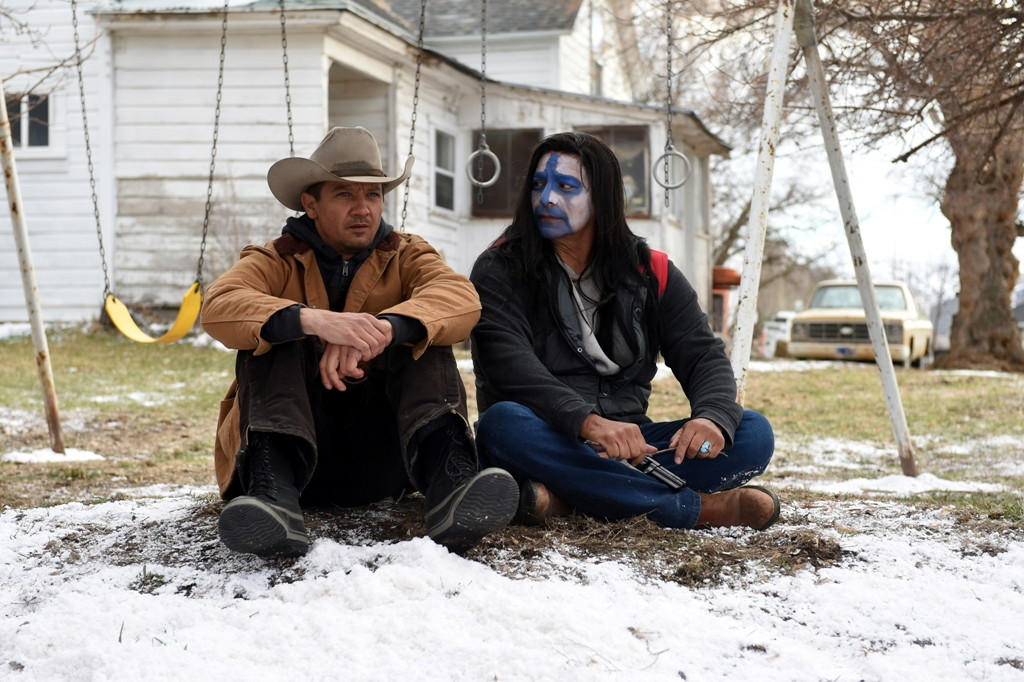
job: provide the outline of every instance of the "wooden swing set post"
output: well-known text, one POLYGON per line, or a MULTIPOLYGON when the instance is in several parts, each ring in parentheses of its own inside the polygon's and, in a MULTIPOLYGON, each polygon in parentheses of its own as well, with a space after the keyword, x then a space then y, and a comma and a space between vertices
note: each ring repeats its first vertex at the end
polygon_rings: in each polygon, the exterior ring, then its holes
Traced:
POLYGON ((737 306, 737 323, 732 345, 731 362, 738 389, 737 401, 742 405, 745 399, 745 388, 754 328, 757 317, 757 301, 769 213, 771 187, 785 90, 788 49, 792 33, 794 18, 793 0, 780 0, 775 19, 775 35, 769 69, 759 148, 755 170, 754 183, 737 306))
POLYGON ((797 0, 795 29, 798 42, 802 50, 811 88, 814 98, 837 197, 863 306, 865 310, 869 335, 880 374, 890 420, 897 446, 902 472, 908 476, 917 476, 917 469, 910 440, 909 431, 877 299, 846 170, 834 116, 828 95, 824 69, 817 46, 813 8, 809 0, 797 0))
POLYGON ((785 71, 790 40, 795 35, 805 61, 836 193, 868 326, 903 473, 908 476, 918 475, 910 440, 909 431, 865 251, 828 93, 824 70, 817 47, 813 9, 810 0, 780 0, 776 18, 776 29, 754 189, 737 315, 737 330, 734 338, 731 360, 739 389, 738 400, 742 405, 756 313, 756 307, 772 177, 785 82, 785 71))
POLYGON ((52 450, 62 455, 65 451, 53 374, 38 294, 38 288, 35 275, 13 149, 13 137, 2 82, 0 82, 0 149, 13 231, 17 249, 32 337, 35 349, 37 368, 41 383, 52 450))

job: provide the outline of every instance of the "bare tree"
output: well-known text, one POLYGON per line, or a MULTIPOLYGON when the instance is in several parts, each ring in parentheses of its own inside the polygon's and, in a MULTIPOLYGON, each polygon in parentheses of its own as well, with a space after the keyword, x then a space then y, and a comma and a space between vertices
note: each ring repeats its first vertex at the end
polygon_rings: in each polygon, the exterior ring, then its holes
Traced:
MULTIPOLYGON (((943 259, 922 264, 918 263, 912 264, 902 259, 896 258, 888 265, 893 278, 907 282, 922 313, 927 314, 935 327, 938 336, 940 317, 945 307, 955 299, 956 283, 958 276, 957 269, 951 257, 943 259)), ((949 349, 944 347, 943 351, 949 349)))
MULTIPOLYGON (((1014 0, 820 0, 816 4, 818 31, 840 121, 866 145, 897 142, 907 150, 895 160, 904 161, 930 145, 942 144, 953 163, 942 185, 940 207, 952 227, 951 243, 959 259, 959 307, 951 334, 951 349, 941 362, 948 367, 985 366, 1024 371, 1024 353, 1019 329, 1012 316, 1011 296, 1020 268, 1011 248, 1021 234, 1019 209, 1024 167, 1024 8, 1014 0), (938 121, 939 129, 921 138, 924 121, 938 121)), ((777 0, 707 0, 699 4, 707 19, 701 23, 702 45, 731 44, 737 35, 745 35, 748 44, 769 39, 777 0)), ((794 88, 790 94, 789 127, 799 129, 806 89, 794 55, 794 88)), ((763 50, 746 50, 763 62, 763 50)))
MULTIPOLYGON (((37 60, 35 66, 27 66, 2 74, 0 79, 6 90, 10 82, 16 82, 19 95, 48 95, 59 89, 66 79, 73 76, 75 66, 80 57, 83 62, 93 55, 99 36, 82 44, 81 56, 73 51, 67 54, 55 54, 49 47, 47 42, 48 26, 31 25, 23 17, 35 9, 34 4, 16 9, 0 4, 0 41, 6 41, 14 37, 25 38, 32 47, 45 53, 49 58, 37 60)), ((19 113, 10 112, 12 123, 19 119, 19 113)), ((31 108, 26 113, 31 114, 31 108)))
MULTIPOLYGON (((758 141, 766 85, 764 63, 750 58, 750 41, 739 31, 724 36, 713 15, 722 9, 717 3, 697 0, 637 0, 633 22, 642 28, 636 32, 643 40, 640 51, 646 57, 649 89, 640 96, 649 102, 663 104, 670 93, 675 106, 696 108, 698 115, 734 147, 733 158, 712 159, 714 239, 713 264, 726 265, 744 252, 752 193, 754 158, 758 141)), ((825 178, 798 173, 791 177, 781 178, 773 191, 761 282, 762 288, 812 267, 833 272, 824 262, 835 250, 833 246, 802 238, 824 220, 823 216, 800 220, 793 217, 796 212, 805 212, 830 191, 825 178)), ((801 163, 795 153, 804 133, 793 126, 783 131, 779 154, 789 154, 796 167, 801 163)), ((801 292, 806 288, 802 273, 780 291, 801 292)), ((774 313, 774 308, 761 315, 774 313)))

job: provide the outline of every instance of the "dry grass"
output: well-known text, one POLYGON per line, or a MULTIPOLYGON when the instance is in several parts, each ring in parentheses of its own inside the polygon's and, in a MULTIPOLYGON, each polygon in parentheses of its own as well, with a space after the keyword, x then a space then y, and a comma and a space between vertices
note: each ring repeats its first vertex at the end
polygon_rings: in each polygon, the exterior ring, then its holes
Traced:
MULTIPOLYGON (((697 587, 744 579, 752 571, 790 572, 857 559, 834 538, 847 531, 835 523, 827 532, 793 523, 815 505, 844 505, 844 498, 791 487, 795 482, 900 473, 878 375, 871 365, 844 365, 809 371, 756 372, 750 375, 747 389, 748 407, 770 416, 782 446, 765 480, 785 485, 783 524, 764 533, 687 533, 660 528, 644 518, 610 524, 574 515, 539 527, 513 526, 488 538, 467 555, 509 576, 536 576, 561 570, 557 566, 615 561, 634 566, 640 576, 697 587), (862 462, 862 468, 831 467, 817 459, 813 444, 821 438, 837 438, 891 448, 894 454, 862 462), (544 560, 555 554, 581 561, 560 563, 544 560)), ((232 354, 186 344, 163 347, 138 346, 101 330, 59 332, 50 341, 64 418, 66 445, 104 455, 103 461, 65 464, 0 464, 0 507, 9 509, 117 499, 128 489, 154 484, 213 486, 211 455, 217 404, 232 375, 232 354)), ((1020 470, 998 466, 1019 462, 1021 451, 955 449, 996 436, 1024 437, 1024 377, 899 370, 910 433, 915 434, 919 467, 940 476, 1008 485, 1003 493, 933 493, 901 500, 922 510, 943 509, 958 516, 958 526, 980 538, 1024 531, 1020 470)), ((49 446, 29 339, 0 339, 0 452, 41 449, 49 446)), ((422 497, 414 494, 397 504, 357 509, 314 509, 307 515, 311 535, 350 543, 395 542, 422 535, 422 497)), ((136 547, 126 542, 119 561, 214 563, 224 560, 216 541, 215 519, 221 502, 211 492, 202 497, 192 518, 141 529, 148 540, 136 547), (177 552, 183 537, 199 552, 177 552), (143 556, 157 546, 162 556, 143 556)), ((651 415, 658 420, 686 415, 688 405, 672 380, 655 385, 651 415)), ((999 546, 965 540, 965 552, 997 551, 999 546)), ((278 580, 295 579, 294 569, 282 564, 278 580)), ((89 543, 88 533, 67 541, 89 543)), ((472 376, 464 375, 472 399, 472 376)))

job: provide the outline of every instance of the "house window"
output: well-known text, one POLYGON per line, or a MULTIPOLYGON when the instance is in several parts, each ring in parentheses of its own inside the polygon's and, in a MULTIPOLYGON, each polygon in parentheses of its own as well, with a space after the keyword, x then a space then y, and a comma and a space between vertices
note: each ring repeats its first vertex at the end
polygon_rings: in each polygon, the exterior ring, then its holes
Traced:
POLYGON ((455 190, 455 136, 439 130, 435 132, 434 147, 434 203, 437 207, 449 210, 454 210, 455 206, 454 194, 455 190))
POLYGON ((712 305, 712 314, 711 318, 713 332, 724 332, 725 316, 725 310, 726 302, 725 295, 720 291, 713 292, 712 305))
POLYGON ((621 166, 626 196, 625 208, 626 214, 632 216, 650 214, 648 174, 649 162, 648 157, 647 128, 641 125, 633 127, 613 127, 582 130, 598 137, 613 150, 621 166))
MULTIPOLYGON (((482 189, 482 201, 477 200, 478 194, 476 186, 472 187, 472 215, 478 217, 510 217, 514 212, 520 186, 526 173, 533 150, 542 137, 542 129, 501 129, 486 131, 486 139, 489 150, 499 159, 501 170, 497 182, 489 187, 482 189)), ((477 157, 473 162, 473 176, 477 178, 490 179, 494 173, 493 163, 483 159, 482 168, 478 167, 477 157)), ((474 143, 479 141, 479 131, 474 131, 474 143)))
POLYGON ((48 95, 7 95, 6 103, 12 131, 13 144, 14 148, 35 147, 47 147, 50 143, 50 120, 48 95))

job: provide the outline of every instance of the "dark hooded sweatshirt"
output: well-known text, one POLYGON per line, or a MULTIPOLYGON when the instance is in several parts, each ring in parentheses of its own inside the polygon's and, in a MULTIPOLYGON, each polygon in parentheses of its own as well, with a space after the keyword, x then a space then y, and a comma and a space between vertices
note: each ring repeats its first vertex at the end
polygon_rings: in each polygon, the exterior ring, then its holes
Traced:
MULTIPOLYGON (((357 270, 384 238, 393 231, 393 227, 382 220, 374 240, 367 249, 346 260, 323 241, 312 220, 305 215, 289 218, 282 231, 309 245, 314 253, 319 271, 323 280, 330 304, 330 311, 343 311, 348 290, 357 270)), ((279 311, 269 318, 261 330, 261 336, 272 344, 299 339, 305 336, 301 328, 300 315, 301 305, 295 304, 279 311)), ((378 316, 392 324, 394 331, 391 346, 406 344, 414 345, 426 336, 426 329, 418 320, 400 315, 389 314, 378 316)))

